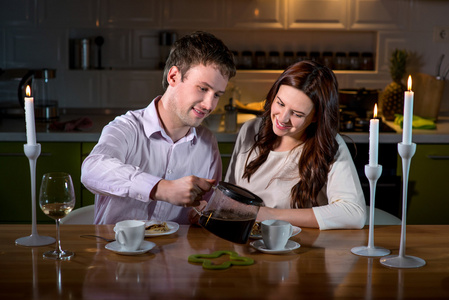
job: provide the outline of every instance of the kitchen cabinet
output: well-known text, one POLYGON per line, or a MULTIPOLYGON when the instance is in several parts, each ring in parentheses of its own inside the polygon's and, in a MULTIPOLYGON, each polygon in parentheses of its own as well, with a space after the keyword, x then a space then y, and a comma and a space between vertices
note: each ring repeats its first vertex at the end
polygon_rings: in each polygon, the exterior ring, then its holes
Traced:
POLYGON ((95 27, 98 23, 98 6, 97 1, 85 0, 72 1, 70 0, 40 0, 36 1, 38 10, 38 25, 41 27, 95 27))
POLYGON ((401 0, 395 1, 371 0, 350 0, 349 23, 349 29, 376 30, 392 30, 404 28, 407 16, 409 15, 409 8, 408 1, 401 0))
MULTIPOLYGON (((449 195, 448 191, 449 165, 449 145, 435 144, 417 144, 416 153, 412 158, 410 167, 408 188, 407 219, 407 224, 449 224, 449 195)), ((398 158, 398 173, 402 176, 402 161, 398 158)))
POLYGON ((208 0, 207 3, 203 0, 191 0, 187 1, 181 0, 168 0, 164 2, 164 9, 163 28, 172 29, 179 29, 183 30, 191 28, 203 29, 206 28, 218 28, 223 27, 224 10, 223 5, 223 1, 219 0, 208 0))
MULTIPOLYGON (((82 206, 85 206, 94 204, 95 200, 95 195, 85 188, 83 184, 81 184, 82 204, 82 206)), ((87 142, 89 143, 82 143, 81 148, 81 165, 84 160, 90 153, 94 147, 97 143, 91 142, 87 142)))
POLYGON ((0 9, 0 26, 33 26, 36 20, 35 17, 35 6, 34 4, 35 0, 17 0, 15 1, 1 1, 5 4, 1 5, 5 7, 7 2, 7 7, 0 9))
POLYGON ((285 27, 284 23, 285 17, 284 12, 285 0, 263 0, 247 1, 233 0, 231 1, 226 1, 226 26, 229 28, 253 28, 258 29, 262 28, 277 29, 281 29, 285 27))
POLYGON ((100 3, 100 27, 105 27, 112 28, 110 27, 125 28, 161 28, 162 4, 166 1, 152 0, 135 0, 131 1, 115 0, 98 0, 100 3))
POLYGON ((219 142, 218 145, 220 151, 222 163, 222 180, 224 180, 230 161, 234 147, 235 143, 233 142, 219 142))
MULTIPOLYGON (((30 170, 28 158, 24 154, 23 143, 15 142, 2 142, 0 145, 0 163, 2 171, 0 174, 0 188, 1 192, 0 209, 0 223, 31 223, 31 187, 30 170)), ((43 214, 38 203, 40 185, 43 174, 56 171, 66 172, 71 175, 74 184, 76 199, 76 207, 82 206, 80 183, 80 162, 81 158, 80 149, 80 143, 49 143, 41 143, 41 153, 37 160, 36 173, 36 217, 38 222, 43 223, 54 223, 54 220, 43 214)))
POLYGON ((64 91, 72 91, 68 93, 64 92, 64 102, 59 104, 64 107, 70 107, 70 103, 76 107, 99 107, 116 108, 137 109, 145 107, 158 95, 162 95, 163 91, 161 82, 162 76, 162 70, 109 70, 103 71, 93 70, 89 71, 75 70, 64 72, 64 78, 66 78, 62 84, 64 85, 64 91))
POLYGON ((347 29, 347 16, 349 7, 346 0, 301 0, 299 1, 288 1, 288 9, 287 7, 288 20, 287 29, 347 29))

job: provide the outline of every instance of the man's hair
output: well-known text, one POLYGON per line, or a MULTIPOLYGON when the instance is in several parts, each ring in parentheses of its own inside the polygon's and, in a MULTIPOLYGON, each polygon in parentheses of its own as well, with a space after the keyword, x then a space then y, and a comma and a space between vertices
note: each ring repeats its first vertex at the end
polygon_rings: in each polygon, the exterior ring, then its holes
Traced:
POLYGON ((222 41, 211 34, 206 32, 198 31, 185 36, 177 40, 174 44, 171 50, 165 65, 162 84, 164 90, 166 90, 168 86, 167 76, 171 67, 175 66, 181 71, 182 80, 189 69, 194 66, 201 64, 205 66, 212 65, 218 68, 218 69, 224 77, 231 78, 236 75, 236 68, 234 62, 234 58, 232 53, 222 41))

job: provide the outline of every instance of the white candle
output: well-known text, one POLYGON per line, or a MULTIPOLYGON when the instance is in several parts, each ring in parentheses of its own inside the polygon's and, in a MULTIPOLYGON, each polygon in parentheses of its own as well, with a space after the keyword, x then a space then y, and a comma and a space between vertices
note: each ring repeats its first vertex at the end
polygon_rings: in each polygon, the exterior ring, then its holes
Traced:
POLYGON ((412 132, 413 110, 413 105, 414 93, 412 90, 412 80, 410 75, 408 78, 408 91, 405 92, 404 98, 403 131, 403 138, 402 143, 405 144, 410 145, 412 142, 412 132))
POLYGON ((376 119, 377 115, 377 104, 375 104, 374 110, 374 114, 373 119, 370 120, 369 139, 369 165, 372 166, 378 166, 378 151, 379 129, 379 119, 376 119))
POLYGON ((28 96, 24 98, 25 114, 26 128, 27 140, 27 144, 32 145, 36 145, 35 119, 34 112, 34 98, 30 97, 31 93, 30 86, 26 86, 26 96, 28 96))

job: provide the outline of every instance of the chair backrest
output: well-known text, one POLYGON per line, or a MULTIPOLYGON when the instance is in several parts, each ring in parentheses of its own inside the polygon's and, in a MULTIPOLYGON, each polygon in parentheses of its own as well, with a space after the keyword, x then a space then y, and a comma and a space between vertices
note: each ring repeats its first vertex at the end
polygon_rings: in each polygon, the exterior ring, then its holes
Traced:
POLYGON ((94 205, 90 205, 88 206, 82 207, 74 210, 67 215, 67 216, 61 219, 60 223, 63 224, 93 224, 94 220, 94 205))

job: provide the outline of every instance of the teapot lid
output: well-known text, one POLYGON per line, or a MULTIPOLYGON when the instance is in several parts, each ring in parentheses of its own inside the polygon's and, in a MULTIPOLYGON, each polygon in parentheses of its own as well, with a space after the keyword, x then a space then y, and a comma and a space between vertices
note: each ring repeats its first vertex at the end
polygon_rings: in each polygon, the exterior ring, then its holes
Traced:
POLYGON ((259 197, 246 189, 230 183, 220 181, 217 187, 219 189, 227 196, 237 201, 241 202, 245 204, 259 206, 264 206, 263 200, 259 197))

